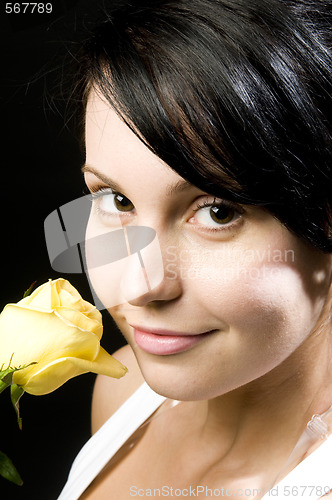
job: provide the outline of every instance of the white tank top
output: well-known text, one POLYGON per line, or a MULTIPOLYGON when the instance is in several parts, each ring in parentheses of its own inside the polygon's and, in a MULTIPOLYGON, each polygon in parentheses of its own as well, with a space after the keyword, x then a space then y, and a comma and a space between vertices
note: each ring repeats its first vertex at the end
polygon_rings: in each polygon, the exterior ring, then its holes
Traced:
MULTIPOLYGON (((154 391, 144 382, 138 389, 105 423, 85 444, 73 462, 67 482, 57 500, 77 500, 120 448, 130 437, 160 406, 167 399, 154 391)), ((261 498, 265 500, 276 498, 288 500, 295 497, 299 500, 317 500, 326 494, 328 488, 332 489, 332 434, 328 439, 304 460, 283 479, 261 498)))

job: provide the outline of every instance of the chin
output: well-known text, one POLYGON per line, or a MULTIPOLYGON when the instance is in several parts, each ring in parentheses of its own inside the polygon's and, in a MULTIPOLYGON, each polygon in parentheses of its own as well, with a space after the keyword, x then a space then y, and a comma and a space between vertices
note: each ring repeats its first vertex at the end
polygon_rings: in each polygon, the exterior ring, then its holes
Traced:
POLYGON ((148 377, 145 380, 151 389, 157 393, 169 399, 180 401, 197 401, 209 399, 194 388, 182 383, 171 384, 163 381, 157 381, 153 378, 151 381, 148 377))
POLYGON ((183 367, 179 367, 178 362, 174 367, 171 358, 166 356, 161 359, 146 361, 143 356, 138 356, 137 359, 143 376, 146 382, 153 391, 167 398, 180 401, 199 401, 211 399, 226 393, 234 389, 234 384, 231 388, 228 384, 221 384, 215 380, 205 380, 195 367, 192 373, 183 367))
POLYGON ((173 357, 167 356, 160 357, 153 359, 150 354, 146 356, 145 353, 137 353, 133 348, 139 367, 146 382, 153 391, 167 398, 182 401, 187 401, 205 399, 204 395, 201 398, 196 388, 196 384, 191 381, 182 371, 176 362, 176 366, 173 365, 173 357))

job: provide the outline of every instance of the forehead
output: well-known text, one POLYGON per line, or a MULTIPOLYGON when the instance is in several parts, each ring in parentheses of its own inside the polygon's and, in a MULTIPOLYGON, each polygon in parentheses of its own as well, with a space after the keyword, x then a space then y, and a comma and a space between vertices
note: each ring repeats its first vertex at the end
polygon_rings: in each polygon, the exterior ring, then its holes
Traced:
POLYGON ((85 137, 86 149, 86 163, 104 174, 109 175, 124 182, 143 181, 148 182, 152 185, 162 185, 170 187, 175 184, 180 182, 184 179, 172 169, 149 149, 119 116, 111 105, 98 93, 94 91, 89 94, 86 110, 85 137))
POLYGON ((91 92, 88 99, 86 111, 86 147, 90 149, 95 153, 97 152, 107 154, 111 147, 113 153, 119 150, 126 151, 129 147, 129 152, 134 151, 136 155, 145 155, 155 156, 139 139, 124 122, 110 105, 97 92, 91 92))

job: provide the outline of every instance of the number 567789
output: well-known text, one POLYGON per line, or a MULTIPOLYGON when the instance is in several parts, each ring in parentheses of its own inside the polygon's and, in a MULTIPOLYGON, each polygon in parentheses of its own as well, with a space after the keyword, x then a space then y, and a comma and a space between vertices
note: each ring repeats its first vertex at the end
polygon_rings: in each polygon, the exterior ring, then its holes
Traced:
POLYGON ((21 3, 15 2, 16 3, 8 2, 5 5, 5 12, 8 14, 45 14, 43 13, 49 14, 52 12, 53 6, 50 2, 46 3, 36 2, 25 2, 21 3))

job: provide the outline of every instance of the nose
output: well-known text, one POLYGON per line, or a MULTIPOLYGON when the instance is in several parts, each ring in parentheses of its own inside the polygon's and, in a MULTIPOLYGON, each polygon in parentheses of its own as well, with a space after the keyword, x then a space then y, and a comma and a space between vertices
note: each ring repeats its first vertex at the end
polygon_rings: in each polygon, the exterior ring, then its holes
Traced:
MULTIPOLYGON (((165 253, 165 249, 163 250, 156 233, 153 241, 148 245, 131 255, 127 262, 127 265, 122 277, 120 286, 122 295, 129 304, 139 307, 144 306, 151 302, 160 301, 169 301, 174 299, 181 295, 182 291, 181 283, 178 275, 172 267, 172 272, 169 271, 164 258, 165 253)), ((132 238, 130 244, 130 248, 137 247, 141 247, 141 245, 133 244, 132 238)))

